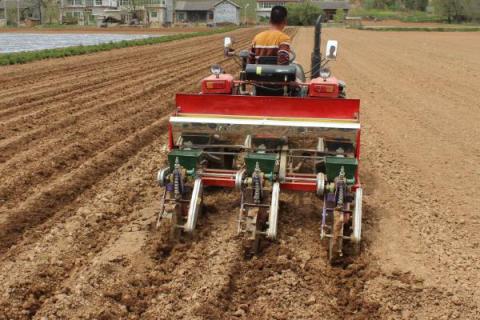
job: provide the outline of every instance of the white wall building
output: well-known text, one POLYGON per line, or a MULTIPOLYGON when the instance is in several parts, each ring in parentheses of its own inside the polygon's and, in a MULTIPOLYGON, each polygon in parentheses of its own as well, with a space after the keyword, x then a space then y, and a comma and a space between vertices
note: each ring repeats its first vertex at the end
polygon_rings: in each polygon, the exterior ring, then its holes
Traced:
POLYGON ((224 0, 217 2, 214 6, 214 23, 217 24, 226 23, 230 23, 238 25, 240 24, 240 14, 241 10, 240 6, 232 1, 228 0, 224 0))
POLYGON ((257 15, 257 19, 269 19, 271 11, 271 9, 275 6, 279 5, 281 6, 285 6, 289 3, 300 3, 304 1, 302 0, 276 0, 278 1, 272 0, 258 0, 256 1, 257 5, 256 11, 257 15))
POLYGON ((125 23, 129 23, 135 16, 140 23, 155 27, 159 27, 167 22, 166 0, 112 0, 62 0, 61 7, 62 16, 65 23, 68 20, 76 21, 81 25, 98 25, 105 17, 112 17, 125 23))

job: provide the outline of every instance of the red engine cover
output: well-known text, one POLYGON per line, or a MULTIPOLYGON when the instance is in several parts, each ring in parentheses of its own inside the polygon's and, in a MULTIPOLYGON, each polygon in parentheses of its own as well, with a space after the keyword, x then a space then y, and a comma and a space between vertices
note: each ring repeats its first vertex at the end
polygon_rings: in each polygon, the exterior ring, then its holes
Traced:
POLYGON ((334 77, 330 77, 324 80, 323 78, 319 77, 311 80, 309 87, 309 96, 314 97, 320 97, 337 98, 339 94, 339 89, 338 80, 334 77))
POLYGON ((229 74, 220 74, 217 79, 217 76, 213 74, 207 77, 202 80, 202 94, 231 94, 232 90, 233 82, 233 76, 229 74))

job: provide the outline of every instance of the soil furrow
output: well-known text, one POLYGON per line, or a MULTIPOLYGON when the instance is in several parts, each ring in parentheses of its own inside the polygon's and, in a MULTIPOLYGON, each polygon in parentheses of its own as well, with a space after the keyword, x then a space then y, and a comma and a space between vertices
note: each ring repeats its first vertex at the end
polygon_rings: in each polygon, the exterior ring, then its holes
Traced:
MULTIPOLYGON (((66 59, 55 59, 30 63, 27 65, 19 65, 2 67, 0 74, 0 82, 5 83, 4 90, 17 87, 15 83, 21 83, 27 85, 37 84, 39 80, 49 83, 61 83, 56 75, 62 73, 62 79, 73 79, 69 75, 84 72, 95 72, 104 67, 113 66, 120 67, 124 65, 125 61, 143 54, 146 56, 154 56, 159 53, 176 51, 191 47, 196 44, 206 42, 201 39, 208 39, 212 41, 220 41, 224 35, 218 34, 219 35, 206 36, 154 45, 128 48, 73 57, 66 59)), ((231 33, 240 35, 248 32, 253 33, 252 30, 239 30, 231 33)))
MULTIPOLYGON (((106 69, 100 69, 95 71, 97 76, 102 71, 101 77, 88 75, 86 81, 82 81, 82 77, 78 77, 74 82, 65 81, 61 83, 68 83, 63 87, 49 85, 47 90, 53 94, 45 96, 43 92, 35 92, 29 91, 27 95, 24 91, 21 98, 29 99, 29 101, 20 101, 14 100, 14 107, 8 108, 7 102, 3 102, 4 108, 0 116, 9 116, 19 111, 26 111, 38 105, 52 101, 60 101, 79 92, 88 92, 89 87, 99 89, 95 86, 105 87, 112 83, 116 83, 125 86, 137 78, 148 78, 148 75, 152 74, 158 71, 160 65, 164 71, 169 71, 170 64, 177 61, 177 64, 188 64, 197 53, 193 48, 189 50, 184 50, 176 57, 167 57, 163 59, 157 56, 149 59, 148 62, 140 64, 135 62, 130 61, 117 68, 114 65, 106 69), (131 81, 125 82, 126 78, 131 81), (180 63, 177 59, 181 59, 180 63)), ((205 57, 214 52, 218 54, 218 50, 212 49, 206 50, 201 46, 198 50, 204 50, 205 57)))
MULTIPOLYGON (((27 128, 33 128, 33 130, 29 130, 21 131, 22 135, 8 138, 0 143, 0 148, 3 152, 2 157, 3 161, 8 158, 9 154, 15 154, 19 151, 11 148, 11 146, 18 146, 29 147, 26 142, 46 137, 50 134, 54 134, 56 130, 64 129, 71 125, 77 125, 78 121, 83 122, 87 120, 89 115, 95 116, 99 112, 105 112, 106 108, 124 108, 127 102, 137 101, 139 97, 147 97, 159 87, 163 87, 167 88, 183 76, 189 75, 188 71, 177 75, 178 77, 163 80, 161 74, 152 76, 148 80, 154 84, 140 91, 134 87, 127 90, 123 90, 122 94, 119 98, 112 100, 106 100, 101 103, 98 98, 96 100, 92 99, 86 104, 76 101, 72 104, 76 107, 72 110, 60 111, 66 115, 58 119, 62 119, 56 123, 47 122, 44 127, 40 123, 26 124, 27 128), (78 110, 78 112, 73 111, 78 110)), ((144 83, 142 78, 138 83, 139 85, 144 83)), ((198 62, 210 61, 208 58, 205 60, 198 62)), ((198 68, 192 71, 198 71, 202 68, 198 68)), ((206 65, 202 67, 206 69, 206 65)), ((116 90, 120 88, 112 88, 116 90)))
MULTIPOLYGON (((135 86, 136 82, 149 81, 151 76, 158 72, 157 68, 161 66, 165 74, 169 72, 169 67, 176 65, 188 64, 190 59, 196 55, 195 50, 190 50, 184 55, 181 54, 177 57, 172 57, 169 59, 150 59, 146 64, 131 63, 131 66, 125 65, 120 68, 109 68, 106 70, 95 70, 95 74, 102 72, 102 77, 94 77, 90 74, 84 77, 77 77, 71 84, 66 80, 61 83, 68 83, 63 86, 55 86, 49 85, 46 91, 37 92, 33 91, 21 94, 23 101, 13 97, 10 101, 0 101, 5 106, 0 113, 0 119, 8 116, 17 115, 22 112, 28 111, 33 108, 52 102, 60 102, 71 97, 80 98, 87 101, 88 95, 78 97, 78 93, 82 93, 89 92, 91 88, 97 90, 107 87, 110 91, 119 90, 123 87, 124 88, 135 86), (119 88, 110 88, 111 84, 118 84, 119 88), (9 103, 14 105, 9 108, 9 103), (183 59, 179 63, 178 59, 183 59), (86 81, 82 81, 85 77, 86 81), (123 80, 129 80, 128 82, 123 80)), ((212 53, 218 53, 217 49, 204 50, 205 57, 212 53)), ((92 97, 93 93, 88 96, 92 97)))
MULTIPOLYGON (((65 172, 73 170, 95 153, 99 152, 109 145, 131 134, 153 119, 163 116, 171 110, 165 103, 155 105, 155 101, 161 101, 163 93, 159 96, 153 96, 141 104, 137 104, 127 109, 125 114, 116 112, 114 117, 107 116, 102 122, 97 116, 97 122, 91 122, 85 118, 87 126, 82 128, 76 123, 77 129, 74 134, 55 140, 49 140, 49 144, 38 145, 33 149, 29 149, 22 163, 17 150, 15 154, 15 158, 5 164, 0 172, 5 178, 12 177, 8 182, 0 187, 0 196, 3 200, 2 206, 14 207, 16 202, 25 200, 29 195, 28 189, 54 179, 65 172), (56 145, 58 151, 51 152, 51 145, 56 145), (32 162, 32 158, 44 160, 32 162), (20 164, 23 171, 17 171, 20 164), (10 198, 16 194, 16 199, 10 198)), ((186 86, 176 86, 180 90, 186 86)), ((171 80, 174 86, 178 81, 171 80)), ((164 89, 169 86, 165 82, 164 89)), ((195 69, 188 71, 195 73, 195 69)))
POLYGON ((128 138, 114 145, 85 162, 76 170, 72 171, 52 182, 31 197, 19 206, 9 212, 9 217, 0 226, 0 254, 4 254, 8 249, 21 238, 22 234, 26 229, 39 225, 49 218, 57 211, 71 204, 79 195, 90 187, 98 180, 117 169, 126 159, 160 135, 165 127, 166 118, 155 121, 150 125, 145 127, 135 135, 128 138))
MULTIPOLYGON (((39 237, 38 232, 31 232, 22 243, 11 249, 3 259, 4 263, 0 266, 2 283, 3 297, 7 293, 8 299, 0 299, 0 305, 10 318, 22 318, 22 314, 30 317, 35 314, 42 304, 52 302, 56 305, 61 303, 60 299, 66 292, 67 284, 61 284, 66 279, 71 278, 75 286, 81 280, 81 271, 88 262, 98 266, 98 255, 108 247, 108 242, 117 239, 120 232, 136 235, 130 228, 133 223, 140 225, 151 220, 153 213, 149 212, 145 219, 137 214, 137 208, 150 204, 154 195, 151 191, 156 189, 152 180, 145 179, 145 171, 150 171, 152 167, 157 167, 163 159, 164 138, 156 143, 148 145, 126 163, 116 172, 112 172, 103 180, 97 180, 92 189, 78 197, 79 207, 75 209, 65 209, 60 211, 42 227, 42 233, 46 233, 47 237, 39 237), (156 158, 150 159, 152 154, 159 154, 156 158), (8 257, 16 257, 15 261, 8 257), (46 248, 37 250, 33 248, 46 248), (21 277, 12 276, 17 274, 21 277)), ((110 251, 107 260, 115 260, 119 258, 110 251)), ((119 251, 123 254, 128 252, 124 242, 119 251)), ((136 239, 141 244, 141 239, 136 239)), ((135 229, 141 232, 146 231, 135 229)))

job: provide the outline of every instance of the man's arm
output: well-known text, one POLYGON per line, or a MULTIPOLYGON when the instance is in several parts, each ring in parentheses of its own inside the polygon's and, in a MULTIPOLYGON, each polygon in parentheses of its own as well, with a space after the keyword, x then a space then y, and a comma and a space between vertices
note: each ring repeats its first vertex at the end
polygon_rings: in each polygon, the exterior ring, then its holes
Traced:
POLYGON ((284 65, 289 64, 290 57, 289 52, 290 54, 290 43, 291 41, 289 36, 285 34, 281 37, 278 50, 277 59, 277 64, 284 65))

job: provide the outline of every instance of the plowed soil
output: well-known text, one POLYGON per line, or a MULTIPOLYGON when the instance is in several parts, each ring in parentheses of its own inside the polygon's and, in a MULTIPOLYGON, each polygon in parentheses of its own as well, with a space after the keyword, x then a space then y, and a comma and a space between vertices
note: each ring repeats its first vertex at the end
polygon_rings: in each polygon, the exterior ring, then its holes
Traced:
MULTIPOLYGON (((0 68, 0 266, 0 319, 417 319, 479 319, 480 255, 480 199, 476 192, 480 186, 479 102, 480 86, 480 37, 475 33, 383 33, 327 29, 323 36, 340 40, 339 60, 330 65, 335 75, 347 82, 349 96, 362 99, 362 177, 365 188, 364 246, 359 257, 346 260, 342 266, 328 267, 324 248, 319 241, 320 201, 308 195, 282 195, 279 242, 265 245, 259 257, 246 257, 236 230, 239 197, 234 191, 210 191, 206 197, 207 210, 193 239, 171 244, 153 227, 161 193, 154 180, 155 172, 164 165, 166 152, 166 127, 175 91, 198 91, 198 81, 209 72, 209 65, 219 62, 232 74, 239 70, 234 61, 223 58, 221 35, 7 67, 0 68)), ((307 67, 313 38, 312 29, 290 29, 298 59, 307 67)), ((245 29, 234 32, 237 48, 245 47, 258 29, 245 29)))

